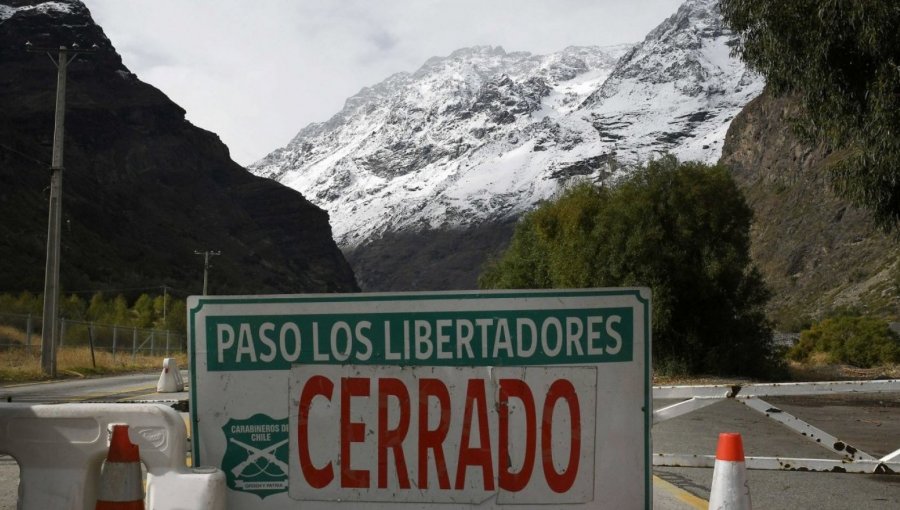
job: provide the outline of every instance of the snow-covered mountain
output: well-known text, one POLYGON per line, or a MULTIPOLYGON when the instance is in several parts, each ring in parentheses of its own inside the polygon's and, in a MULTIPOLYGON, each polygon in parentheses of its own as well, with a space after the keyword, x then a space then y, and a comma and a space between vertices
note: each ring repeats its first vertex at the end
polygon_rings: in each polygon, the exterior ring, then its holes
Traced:
POLYGON ((251 167, 254 173, 273 178, 298 190, 330 212, 333 229, 339 244, 354 246, 386 230, 425 226, 435 229, 447 223, 462 224, 492 216, 519 213, 557 189, 557 180, 544 178, 548 161, 576 161, 594 154, 584 142, 583 131, 593 131, 589 123, 575 118, 577 130, 559 123, 603 83, 629 45, 610 48, 570 48, 544 57, 522 52, 508 53, 498 47, 478 47, 459 50, 445 58, 432 58, 413 74, 400 73, 348 99, 343 110, 327 122, 307 126, 284 148, 276 151, 251 167))
POLYGON ((398 73, 348 99, 343 109, 329 121, 305 126, 290 143, 251 166, 251 171, 292 186, 328 212, 338 245, 352 249, 392 232, 455 228, 515 217, 557 192, 560 186, 572 178, 602 179, 668 151, 681 158, 716 162, 729 121, 764 87, 762 78, 748 71, 729 51, 736 38, 723 25, 714 0, 689 0, 638 44, 609 47, 571 47, 547 56, 505 51, 497 46, 461 49, 448 56, 431 58, 416 73, 398 73))
POLYGON ((614 147, 620 160, 630 162, 637 161, 662 152, 671 152, 683 160, 717 161, 721 153, 723 139, 732 118, 752 99, 760 94, 764 85, 762 77, 747 70, 743 62, 729 54, 737 38, 724 25, 714 0, 689 0, 672 16, 648 34, 645 40, 620 60, 614 72, 587 100, 575 115, 590 120, 605 144, 614 147))

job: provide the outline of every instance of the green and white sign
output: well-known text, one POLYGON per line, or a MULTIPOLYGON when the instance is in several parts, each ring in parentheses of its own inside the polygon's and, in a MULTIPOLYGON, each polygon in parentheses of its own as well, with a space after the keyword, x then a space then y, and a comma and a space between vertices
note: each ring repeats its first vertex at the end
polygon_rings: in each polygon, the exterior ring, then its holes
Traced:
POLYGON ((478 504, 491 508, 650 508, 652 501, 650 474, 650 302, 648 289, 589 289, 571 290, 272 296, 191 296, 188 310, 194 464, 217 465, 226 472, 229 508, 421 508, 422 504, 441 503, 443 508, 467 508, 478 504))
POLYGON ((286 491, 288 486, 288 457, 289 427, 287 419, 277 420, 262 414, 257 414, 245 420, 231 419, 221 428, 228 442, 221 466, 226 475, 227 486, 231 489, 253 493, 262 497, 286 491))

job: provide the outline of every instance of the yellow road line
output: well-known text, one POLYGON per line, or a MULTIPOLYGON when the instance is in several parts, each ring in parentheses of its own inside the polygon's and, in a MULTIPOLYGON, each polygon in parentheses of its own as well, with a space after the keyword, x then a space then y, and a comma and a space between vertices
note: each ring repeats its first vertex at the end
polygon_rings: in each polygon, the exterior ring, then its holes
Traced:
MULTIPOLYGON (((190 415, 186 413, 182 413, 182 417, 186 426, 187 436, 190 440, 191 436, 191 424, 190 415)), ((187 467, 192 467, 192 453, 190 449, 188 449, 186 463, 187 467)))
POLYGON ((7 388, 16 388, 35 385, 40 385, 52 383, 61 381, 52 379, 51 380, 37 381, 32 381, 30 382, 13 384, 0 386, 0 391, 7 388))
POLYGON ((672 484, 654 475, 653 480, 654 487, 657 487, 664 490, 679 500, 698 510, 707 510, 709 505, 708 501, 696 496, 691 493, 672 484))
MULTIPOLYGON (((137 395, 133 395, 125 397, 118 399, 118 402, 138 400, 152 400, 160 394, 154 391, 150 391, 149 393, 137 395)), ((155 390, 156 389, 151 387, 147 389, 155 390)))
POLYGON ((189 414, 183 412, 182 417, 182 418, 185 424, 187 433, 187 437, 190 438, 191 436, 191 427, 190 418, 189 414))

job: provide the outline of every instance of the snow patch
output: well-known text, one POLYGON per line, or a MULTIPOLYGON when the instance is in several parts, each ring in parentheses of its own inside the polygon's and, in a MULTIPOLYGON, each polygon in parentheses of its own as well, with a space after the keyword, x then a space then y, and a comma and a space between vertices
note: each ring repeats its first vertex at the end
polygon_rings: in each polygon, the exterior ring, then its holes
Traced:
POLYGON ((4 5, 0 4, 0 22, 4 21, 8 19, 14 15, 19 9, 4 5))
POLYGON ((72 5, 68 3, 54 1, 50 1, 31 6, 13 7, 6 5, 0 5, 0 21, 5 21, 19 12, 35 11, 45 15, 50 12, 67 13, 71 13, 72 5))

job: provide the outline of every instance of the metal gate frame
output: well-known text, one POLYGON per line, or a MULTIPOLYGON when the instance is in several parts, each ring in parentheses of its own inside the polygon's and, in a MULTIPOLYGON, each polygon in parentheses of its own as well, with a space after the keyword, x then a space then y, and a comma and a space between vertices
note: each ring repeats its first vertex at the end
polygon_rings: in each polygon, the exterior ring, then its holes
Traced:
MULTIPOLYGON (((653 386, 653 399, 684 399, 684 401, 653 411, 653 425, 691 412, 728 399, 733 399, 794 431, 814 443, 839 456, 839 459, 816 459, 777 457, 746 457, 746 465, 748 469, 799 471, 822 471, 879 474, 900 474, 900 448, 879 459, 763 400, 759 397, 825 395, 851 393, 889 393, 900 392, 900 379, 867 381, 843 381, 804 383, 787 383, 727 385, 669 386, 653 386)), ((714 467, 715 455, 653 453, 653 465, 671 467, 714 467)))

